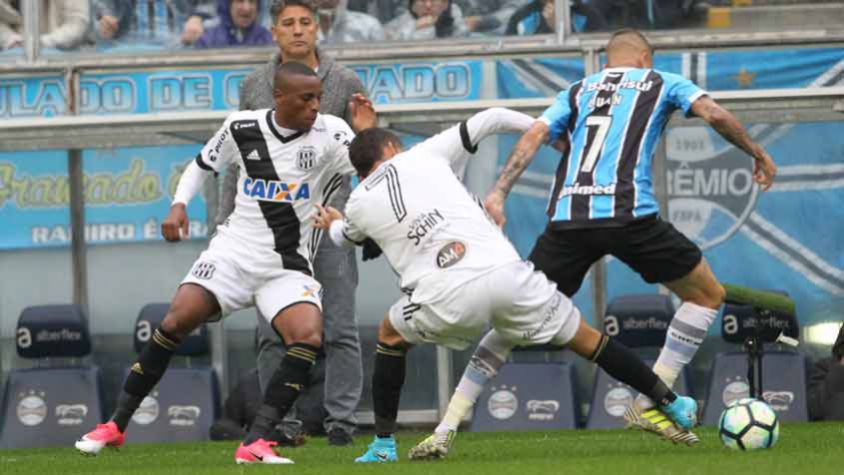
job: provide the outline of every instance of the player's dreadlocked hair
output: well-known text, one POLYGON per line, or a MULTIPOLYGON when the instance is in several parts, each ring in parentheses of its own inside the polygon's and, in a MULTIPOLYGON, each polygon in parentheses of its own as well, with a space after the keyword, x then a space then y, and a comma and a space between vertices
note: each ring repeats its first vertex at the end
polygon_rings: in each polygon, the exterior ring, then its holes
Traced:
POLYGON ((374 164, 383 158, 383 147, 389 144, 393 145, 397 148, 401 148, 401 140, 394 134, 385 129, 377 128, 370 128, 361 132, 354 138, 349 147, 349 152, 350 160, 361 178, 365 178, 372 170, 374 164))

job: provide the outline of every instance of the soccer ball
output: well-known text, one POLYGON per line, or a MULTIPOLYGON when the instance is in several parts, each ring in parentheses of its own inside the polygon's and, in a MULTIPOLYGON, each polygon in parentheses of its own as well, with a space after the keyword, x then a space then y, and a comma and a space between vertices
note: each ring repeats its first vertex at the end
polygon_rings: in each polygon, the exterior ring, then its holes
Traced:
POLYGON ((772 447, 778 439, 779 433, 779 424, 777 415, 769 405, 762 401, 751 398, 742 398, 731 403, 722 413, 719 424, 719 432, 721 440, 726 447, 737 450, 752 450, 772 447))

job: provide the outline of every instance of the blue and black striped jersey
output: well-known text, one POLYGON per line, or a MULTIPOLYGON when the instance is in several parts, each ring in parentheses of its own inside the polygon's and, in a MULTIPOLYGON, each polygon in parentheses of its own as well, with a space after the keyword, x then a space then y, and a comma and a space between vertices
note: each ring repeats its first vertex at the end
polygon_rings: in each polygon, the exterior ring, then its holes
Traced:
POLYGON ((637 218, 658 213, 658 205, 654 196, 651 174, 652 155, 668 119, 677 108, 688 114, 693 102, 707 93, 692 82, 678 75, 650 69, 610 68, 575 83, 559 94, 554 102, 539 119, 549 126, 552 141, 564 134, 568 135, 570 146, 568 154, 562 158, 557 170, 548 211, 555 226, 576 227, 621 225, 637 218))

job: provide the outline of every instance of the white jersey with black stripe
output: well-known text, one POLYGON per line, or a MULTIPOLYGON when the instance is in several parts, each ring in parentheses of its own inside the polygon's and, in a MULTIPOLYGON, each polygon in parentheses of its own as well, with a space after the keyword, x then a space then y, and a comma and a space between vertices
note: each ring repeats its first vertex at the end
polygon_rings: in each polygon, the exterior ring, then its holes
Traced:
MULTIPOLYGON (((378 244, 394 269, 400 275, 402 289, 413 290, 413 302, 423 302, 449 286, 456 286, 508 263, 521 260, 518 253, 454 173, 477 148, 477 144, 483 137, 496 132, 526 130, 534 120, 530 117, 510 110, 495 108, 477 114, 467 121, 454 126, 383 163, 354 189, 346 206, 346 216, 342 226, 343 239, 359 243, 369 237, 378 244)), ((331 232, 336 242, 338 233, 331 232)))
POLYGON ((311 227, 316 203, 325 204, 341 184, 343 177, 355 173, 348 156, 348 145, 355 135, 345 121, 334 116, 319 114, 312 128, 304 133, 282 128, 275 123, 273 110, 264 109, 256 111, 241 111, 232 113, 215 135, 205 146, 195 160, 203 169, 217 171, 224 170, 230 162, 238 163, 240 174, 234 212, 225 223, 218 227, 218 233, 234 236, 246 244, 275 250, 281 257, 284 268, 313 274, 310 263, 322 233, 311 227))

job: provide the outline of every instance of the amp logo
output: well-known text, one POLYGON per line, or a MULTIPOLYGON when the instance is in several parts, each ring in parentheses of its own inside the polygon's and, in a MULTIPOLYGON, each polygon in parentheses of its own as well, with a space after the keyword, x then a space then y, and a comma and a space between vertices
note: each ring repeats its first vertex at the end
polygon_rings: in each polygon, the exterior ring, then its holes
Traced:
POLYGON ((466 251, 466 247, 462 242, 454 241, 442 247, 437 255, 437 267, 444 269, 452 266, 459 262, 465 255, 466 251))

